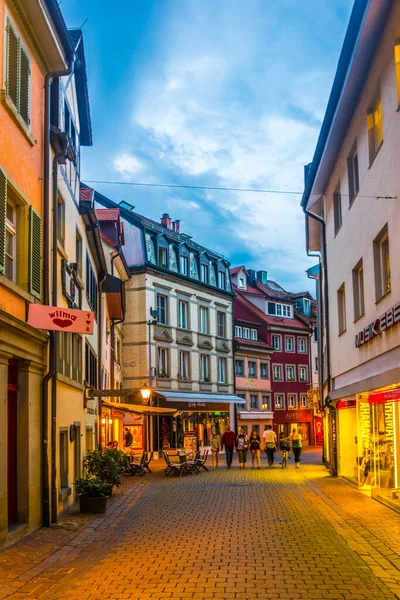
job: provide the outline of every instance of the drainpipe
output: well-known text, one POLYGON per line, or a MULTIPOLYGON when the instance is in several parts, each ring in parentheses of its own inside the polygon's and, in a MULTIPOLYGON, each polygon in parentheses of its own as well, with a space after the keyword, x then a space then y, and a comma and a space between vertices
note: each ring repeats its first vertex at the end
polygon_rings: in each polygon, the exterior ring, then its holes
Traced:
MULTIPOLYGON (((115 325, 122 323, 124 319, 123 317, 121 320, 115 321, 112 320, 111 325, 111 333, 110 331, 111 339, 111 374, 110 372, 111 380, 111 389, 114 389, 115 381, 114 367, 115 361, 115 325)), ((117 251, 111 258, 111 275, 115 274, 114 273, 114 260, 120 256, 121 248, 122 247, 118 246, 117 251)))
MULTIPOLYGON (((104 274, 102 279, 99 281, 98 290, 98 383, 98 387, 101 391, 102 385, 101 379, 102 371, 102 360, 103 338, 102 334, 103 324, 103 315, 102 294, 102 290, 103 284, 106 278, 106 274, 104 274)), ((102 445, 101 444, 102 410, 102 398, 100 395, 98 398, 98 410, 99 416, 98 418, 99 422, 98 433, 99 437, 98 442, 98 446, 102 445)))
MULTIPOLYGON (((43 292, 45 305, 50 305, 50 182, 50 121, 51 83, 53 79, 72 74, 74 63, 74 57, 72 55, 68 69, 47 73, 45 77, 44 94, 45 103, 44 110, 44 192, 43 215, 44 244, 43 265, 43 292)), ((49 460, 48 454, 49 400, 49 394, 48 385, 49 381, 55 378, 56 370, 56 337, 55 332, 51 331, 49 345, 49 369, 42 381, 42 414, 41 418, 42 438, 42 486, 43 508, 43 525, 49 528, 51 523, 50 512, 49 460)))

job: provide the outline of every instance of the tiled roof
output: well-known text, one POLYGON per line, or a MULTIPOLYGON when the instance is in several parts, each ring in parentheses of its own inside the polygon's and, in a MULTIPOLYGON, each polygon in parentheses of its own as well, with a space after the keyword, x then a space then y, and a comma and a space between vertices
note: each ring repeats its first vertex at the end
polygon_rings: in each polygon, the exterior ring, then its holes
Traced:
POLYGON ((109 209, 105 208, 103 209, 96 209, 96 215, 99 221, 117 221, 119 218, 120 214, 120 210, 116 208, 114 209, 109 209))
POLYGON ((249 340, 241 338, 235 336, 234 339, 236 341, 240 344, 244 345, 248 345, 256 347, 259 347, 267 349, 273 350, 273 347, 265 342, 260 340, 260 341, 249 340))
POLYGON ((260 296, 264 296, 264 294, 259 290, 255 288, 254 288, 247 284, 247 288, 245 289, 239 288, 233 284, 232 285, 232 286, 234 290, 235 291, 243 293, 256 295, 260 296))
POLYGON ((240 294, 241 301, 245 304, 247 308, 251 310, 257 315, 262 318, 264 322, 268 323, 270 325, 286 327, 291 328, 295 328, 308 329, 307 325, 304 321, 297 317, 291 319, 282 317, 278 317, 266 314, 243 296, 242 293, 235 288, 236 293, 240 294))
POLYGON ((81 187, 80 190, 80 200, 82 201, 91 202, 93 197, 93 192, 95 191, 91 188, 87 187, 81 187))
POLYGON ((234 275, 238 273, 243 270, 246 274, 248 274, 247 271, 244 266, 239 266, 237 267, 231 268, 230 271, 231 275, 234 275))
POLYGON ((106 234, 101 233, 101 237, 104 242, 113 247, 117 247, 117 244, 105 235, 106 234))

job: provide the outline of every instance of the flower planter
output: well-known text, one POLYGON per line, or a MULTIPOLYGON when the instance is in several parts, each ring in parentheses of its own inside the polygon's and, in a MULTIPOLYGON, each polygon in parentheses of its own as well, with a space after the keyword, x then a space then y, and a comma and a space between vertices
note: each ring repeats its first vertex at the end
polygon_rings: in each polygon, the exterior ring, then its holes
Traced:
POLYGON ((93 497, 79 496, 80 512, 86 514, 96 514, 105 513, 107 505, 107 497, 93 497))

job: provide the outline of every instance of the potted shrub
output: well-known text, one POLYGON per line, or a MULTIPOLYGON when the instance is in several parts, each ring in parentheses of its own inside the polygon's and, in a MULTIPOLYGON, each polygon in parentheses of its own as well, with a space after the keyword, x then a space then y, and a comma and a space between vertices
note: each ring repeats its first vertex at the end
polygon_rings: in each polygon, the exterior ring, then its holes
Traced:
POLYGON ((114 485, 119 487, 122 482, 122 478, 125 472, 129 470, 129 458, 125 453, 120 450, 114 448, 104 450, 102 449, 94 450, 88 453, 84 460, 84 464, 87 470, 87 474, 92 477, 101 482, 111 484, 110 493, 114 485))
POLYGON ((77 493, 79 496, 80 512, 87 514, 97 514, 106 512, 107 502, 107 497, 111 495, 112 488, 112 484, 104 482, 92 477, 85 478, 81 478, 76 480, 75 484, 77 493))

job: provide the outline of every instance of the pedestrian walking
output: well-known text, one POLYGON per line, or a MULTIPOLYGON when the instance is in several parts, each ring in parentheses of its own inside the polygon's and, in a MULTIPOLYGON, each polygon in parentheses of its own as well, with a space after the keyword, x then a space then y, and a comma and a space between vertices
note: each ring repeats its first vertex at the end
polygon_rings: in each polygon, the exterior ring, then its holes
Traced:
POLYGON ((260 469, 260 460, 261 446, 260 437, 255 428, 253 428, 249 439, 250 449, 252 457, 252 468, 255 469, 255 460, 257 463, 257 468, 260 469))
POLYGON ((264 444, 264 448, 266 452, 268 461, 268 466, 271 468, 274 462, 274 454, 276 450, 277 438, 276 433, 272 429, 272 425, 266 425, 263 435, 264 444))
POLYGON ((211 444, 211 448, 212 458, 213 470, 218 469, 219 457, 219 453, 221 449, 221 437, 217 432, 215 428, 212 429, 212 434, 210 442, 211 444))
POLYGON ((295 462, 295 467, 300 469, 300 460, 302 449, 302 434, 298 433, 296 428, 292 428, 292 433, 288 436, 287 440, 291 441, 295 462))
POLYGON ((237 437, 237 449, 239 453, 239 464, 240 468, 245 468, 247 458, 247 454, 249 446, 249 441, 248 437, 242 428, 239 428, 239 433, 237 437))
POLYGON ((221 450, 225 448, 227 467, 229 469, 231 468, 233 456, 234 448, 236 444, 236 434, 232 431, 228 425, 227 425, 224 433, 221 440, 221 450))

